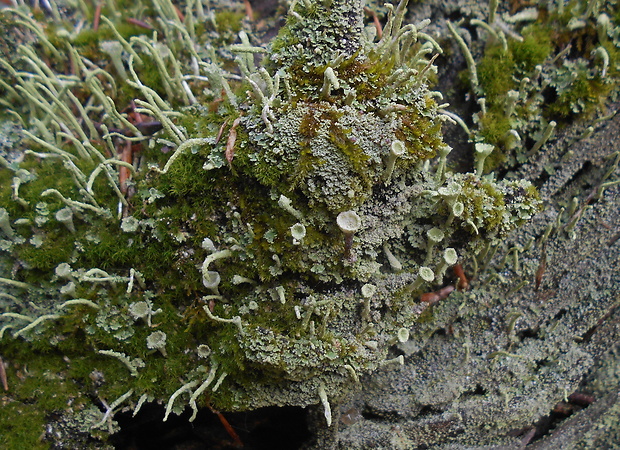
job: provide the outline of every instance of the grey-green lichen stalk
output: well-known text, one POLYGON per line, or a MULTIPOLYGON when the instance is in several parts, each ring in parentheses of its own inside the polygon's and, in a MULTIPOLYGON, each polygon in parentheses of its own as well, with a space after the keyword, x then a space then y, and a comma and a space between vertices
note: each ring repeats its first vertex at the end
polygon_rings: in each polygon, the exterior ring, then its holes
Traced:
MULTIPOLYGON (((446 166, 449 148, 441 139, 440 93, 429 90, 429 77, 435 73, 432 56, 442 51, 424 29, 428 22, 403 24, 407 0, 392 8, 381 38, 363 25, 361 1, 306 1, 291 2, 287 24, 267 49, 253 45, 245 31, 230 49, 236 57, 238 76, 229 62, 219 61, 210 42, 196 45, 201 8, 188 9, 183 23, 165 1, 155 3, 165 39, 149 36, 122 37, 111 20, 104 19, 115 44, 101 42, 101 53, 117 52, 105 70, 79 53, 68 37, 65 41, 76 75, 54 74, 28 44, 18 49, 30 72, 8 69, 15 85, 3 87, 24 105, 20 111, 29 148, 21 156, 2 156, 3 187, 0 202, 2 314, 0 336, 12 355, 22 354, 21 345, 55 350, 80 363, 75 376, 106 367, 99 391, 111 405, 93 426, 110 426, 114 411, 122 404, 138 407, 148 400, 166 403, 166 415, 202 405, 206 399, 222 410, 251 409, 269 405, 323 405, 329 423, 331 402, 357 386, 361 375, 396 360, 387 359, 389 347, 413 334, 424 307, 418 301, 420 294, 443 287, 448 267, 472 256, 531 217, 541 206, 535 189, 525 181, 498 181, 482 174, 484 144, 477 144, 476 173, 451 173, 446 166), (153 137, 136 113, 157 122, 161 130, 153 137), (142 142, 142 156, 126 159, 131 142, 142 142), (120 101, 134 98, 135 110, 128 115, 120 101), (262 53, 265 60, 257 65, 255 55, 262 53)), ((41 52, 61 66, 61 57, 43 42, 41 52)), ((35 22, 24 12, 15 12, 23 23, 35 22)))

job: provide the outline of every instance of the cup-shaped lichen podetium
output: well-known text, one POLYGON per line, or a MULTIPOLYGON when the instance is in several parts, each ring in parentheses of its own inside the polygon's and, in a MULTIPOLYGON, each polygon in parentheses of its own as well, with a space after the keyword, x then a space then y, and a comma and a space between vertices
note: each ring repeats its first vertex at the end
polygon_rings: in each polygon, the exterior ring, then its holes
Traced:
POLYGON ((297 223, 290 227, 291 236, 293 237, 293 244, 295 245, 299 245, 302 241, 306 235, 306 228, 303 224, 299 223, 297 223))
POLYGON ((155 331, 148 336, 146 342, 147 340, 147 348, 153 350, 157 350, 165 357, 167 357, 166 347, 166 342, 167 336, 165 332, 161 331, 155 331))
POLYGON ((406 148, 404 143, 400 140, 394 140, 391 145, 386 164, 385 174, 384 176, 386 185, 389 182, 395 167, 396 160, 406 154, 406 148))
POLYGON ((357 213, 353 211, 346 211, 340 213, 337 217, 337 225, 344 234, 345 236, 344 259, 347 261, 351 262, 355 261, 355 256, 352 251, 353 239, 354 234, 361 228, 361 219, 357 213))

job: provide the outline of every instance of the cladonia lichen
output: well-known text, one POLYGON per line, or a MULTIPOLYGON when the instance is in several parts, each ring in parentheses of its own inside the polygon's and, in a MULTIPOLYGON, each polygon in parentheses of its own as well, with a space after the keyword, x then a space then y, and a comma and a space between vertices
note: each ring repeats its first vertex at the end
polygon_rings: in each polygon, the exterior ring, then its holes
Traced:
POLYGON ((4 356, 18 361, 32 349, 66 355, 73 379, 90 384, 92 370, 104 372, 97 389, 100 398, 113 399, 95 428, 109 425, 121 403, 139 408, 147 397, 166 404, 166 416, 205 404, 230 412, 272 405, 322 405, 329 423, 332 404, 359 386, 360 376, 392 362, 404 362, 387 351, 396 342, 406 342, 421 322, 420 294, 442 288, 448 267, 488 251, 489 246, 531 218, 542 207, 537 191, 529 182, 484 175, 485 160, 496 144, 477 142, 473 172, 450 170, 441 129, 448 116, 430 85, 436 72, 435 57, 442 49, 423 29, 430 23, 404 24, 407 0, 390 7, 381 38, 363 25, 361 0, 291 2, 287 23, 268 46, 262 46, 243 30, 235 38, 219 32, 204 20, 202 7, 189 2, 182 21, 169 1, 153 1, 157 32, 122 26, 122 11, 105 11, 98 30, 73 30, 61 16, 42 32, 29 8, 6 9, 2 17, 33 35, 0 61, 6 72, 6 106, 23 127, 24 151, 2 157, 0 201, 2 315, 0 321, 4 356), (18 190, 8 181, 19 177, 18 190), (47 39, 34 44, 34 35, 47 39))

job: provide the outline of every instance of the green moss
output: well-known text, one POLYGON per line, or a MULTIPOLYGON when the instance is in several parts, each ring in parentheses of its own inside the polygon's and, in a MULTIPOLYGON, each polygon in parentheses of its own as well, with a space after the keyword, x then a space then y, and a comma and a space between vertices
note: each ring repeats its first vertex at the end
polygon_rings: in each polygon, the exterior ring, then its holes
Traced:
POLYGON ((369 155, 365 154, 359 145, 351 141, 351 140, 348 136, 348 131, 339 127, 337 124, 331 124, 329 135, 329 139, 336 149, 341 152, 347 159, 353 171, 359 178, 363 184, 363 189, 365 190, 371 188, 372 182, 368 175, 367 166, 369 159, 369 155))
MULTIPOLYGON (((57 208, 59 209, 65 205, 55 196, 49 196, 42 199, 40 194, 45 190, 53 188, 61 192, 66 198, 73 198, 79 195, 73 181, 63 163, 59 158, 49 158, 44 160, 40 160, 33 156, 26 156, 20 168, 27 170, 36 176, 34 179, 21 185, 19 193, 21 197, 25 199, 29 204, 31 208, 42 200, 49 204, 49 208, 57 208), (62 173, 65 176, 57 176, 62 173)), ((81 161, 76 163, 77 167, 86 172, 88 172, 94 168, 92 164, 81 161)), ((42 151, 35 145, 30 146, 35 151, 42 151)))
POLYGON ((107 36, 98 30, 90 29, 86 29, 81 31, 73 40, 73 44, 81 49, 88 47, 93 48, 97 48, 100 41, 111 38, 113 36, 107 36))
MULTIPOLYGON (((521 32, 523 39, 522 41, 514 40, 510 40, 509 51, 516 66, 520 70, 527 73, 534 70, 535 66, 543 63, 549 56, 553 50, 553 46, 551 38, 551 30, 547 27, 538 23, 523 28, 521 32)), ((503 76, 498 70, 497 76, 503 76)))
POLYGON ((497 233, 508 218, 505 216, 506 208, 504 196, 497 186, 487 181, 480 181, 470 175, 466 175, 464 179, 460 200, 464 203, 465 209, 461 219, 464 221, 470 221, 476 224, 479 233, 484 235, 497 233))
POLYGON ((311 172, 325 163, 324 161, 313 154, 311 144, 308 142, 299 143, 301 147, 300 154, 295 170, 290 178, 291 186, 294 188, 298 187, 301 182, 306 179, 311 172))
POLYGON ((227 42, 227 45, 231 43, 242 28, 242 21, 245 16, 244 13, 230 10, 218 10, 215 14, 216 31, 221 35, 230 36, 231 42, 227 42))
POLYGON ((65 229, 56 228, 44 233, 43 244, 38 248, 28 243, 21 246, 17 251, 19 258, 35 269, 48 271, 54 268, 59 264, 68 260, 74 250, 75 236, 70 233, 65 229))
POLYGON ((45 432, 45 426, 49 420, 48 414, 66 412, 71 408, 78 412, 88 401, 82 393, 83 383, 90 384, 88 377, 77 381, 67 376, 67 362, 63 359, 63 355, 49 350, 43 353, 35 351, 28 351, 16 340, 7 341, 3 340, 3 359, 11 363, 7 371, 7 375, 10 392, 4 396, 0 418, 0 446, 7 449, 36 448, 46 448, 50 447, 41 438, 45 432))
POLYGON ((12 180, 14 176, 14 172, 10 170, 6 170, 2 169, 4 170, 0 170, 0 203, 8 212, 10 217, 15 217, 23 212, 23 208, 16 202, 13 201, 12 196, 13 191, 12 188, 12 180))
MULTIPOLYGON (((416 111, 411 111, 400 115, 402 123, 402 127, 396 131, 396 136, 406 144, 409 160, 405 164, 405 168, 422 160, 426 160, 435 157, 437 149, 443 144, 441 132, 441 124, 429 116, 425 116, 416 111)), ((430 100, 427 103, 428 108, 432 109, 435 105, 434 101, 430 100)))
MULTIPOLYGON (((141 82, 150 88, 154 90, 161 96, 166 96, 162 76, 153 57, 147 54, 141 53, 140 57, 142 61, 141 65, 136 64, 135 67, 136 72, 140 78, 141 82)), ((174 99, 168 99, 168 101, 172 101, 174 99)))
MULTIPOLYGON (((370 102, 381 95, 386 86, 388 76, 394 69, 394 60, 388 63, 375 61, 372 55, 362 58, 358 53, 341 62, 338 66, 333 68, 342 85, 354 90, 356 100, 362 103, 370 102)), ((323 65, 307 68, 304 61, 295 61, 291 66, 290 71, 293 82, 294 90, 298 100, 305 100, 318 96, 324 82, 324 73, 328 65, 323 65)), ((326 100, 332 103, 343 102, 339 95, 326 100)))
POLYGON ((337 68, 339 77, 347 81, 347 83, 355 89, 356 93, 356 99, 361 102, 366 102, 376 98, 381 94, 382 90, 386 85, 387 76, 394 70, 394 61, 387 64, 374 62, 371 57, 362 61, 359 60, 358 55, 355 55, 345 61, 337 68))
POLYGON ((493 144, 498 144, 501 140, 512 127, 511 126, 510 120, 500 108, 496 107, 488 110, 480 119, 480 133, 483 137, 485 142, 493 144))
POLYGON ((119 235, 119 230, 116 230, 112 227, 102 227, 96 234, 97 238, 96 242, 86 246, 83 257, 84 261, 89 261, 96 267, 106 270, 135 264, 137 257, 135 254, 140 250, 132 249, 131 235, 119 235))
MULTIPOLYGON (((237 164, 234 165, 246 173, 248 171, 253 172, 258 182, 267 186, 274 186, 281 185, 284 180, 284 176, 289 172, 290 166, 283 164, 277 166, 266 160, 260 160, 254 161, 252 158, 252 154, 247 153, 243 149, 237 153, 235 157, 237 164)), ((250 149, 249 145, 247 148, 250 149)))
MULTIPOLYGON (((478 133, 483 142, 497 145, 501 148, 501 143, 507 132, 515 126, 511 118, 506 115, 505 102, 509 91, 518 89, 518 81, 533 71, 536 66, 543 63, 549 56, 553 48, 551 41, 550 30, 542 24, 536 23, 524 28, 523 32, 524 39, 520 41, 510 39, 507 51, 498 43, 494 43, 486 48, 484 56, 477 65, 477 72, 481 90, 485 99, 487 110, 485 114, 480 114, 478 133)), ((507 160, 507 156, 497 149, 485 160, 485 171, 491 170, 497 167, 507 160)))
POLYGON ((5 400, 2 405, 2 415, 0 415, 0 446, 5 449, 10 450, 17 450, 25 448, 34 449, 48 449, 50 445, 41 441, 41 436, 44 434, 47 422, 46 411, 37 404, 28 404, 20 401, 12 400, 5 400))
POLYGON ((197 202, 203 201, 205 207, 212 199, 212 191, 215 185, 226 177, 224 170, 212 171, 207 171, 201 168, 207 160, 206 155, 207 151, 202 149, 194 153, 188 152, 180 157, 179 162, 171 166, 167 174, 160 176, 157 185, 159 190, 166 195, 170 195, 181 198, 186 197, 194 197, 197 202))
MULTIPOLYGON (((116 29, 123 38, 127 40, 134 36, 147 35, 151 33, 152 31, 125 21, 119 21, 114 24, 116 29)), ((108 37, 111 39, 113 36, 108 37)), ((111 17, 110 15, 106 17, 111 17)))
POLYGON ((484 57, 477 65, 477 70, 479 82, 485 97, 489 106, 503 101, 504 97, 508 91, 516 87, 516 83, 513 78, 515 74, 515 61, 513 55, 509 52, 504 51, 500 45, 494 45, 486 49, 484 57))
POLYGON ((317 113, 315 109, 311 106, 308 111, 304 116, 300 124, 300 128, 299 130, 300 134, 309 140, 314 139, 318 134, 321 125, 321 121, 317 117, 317 113))

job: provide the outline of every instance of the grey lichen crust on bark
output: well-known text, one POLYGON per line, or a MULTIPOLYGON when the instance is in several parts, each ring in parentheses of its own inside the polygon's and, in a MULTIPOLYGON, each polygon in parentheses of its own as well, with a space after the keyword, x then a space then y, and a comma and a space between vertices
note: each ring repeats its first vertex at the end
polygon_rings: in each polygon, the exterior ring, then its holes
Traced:
MULTIPOLYGON (((364 392, 342 407, 346 415, 364 412, 370 418, 342 427, 337 434, 338 448, 415 448, 428 445, 438 448, 474 448, 492 445, 496 448, 521 448, 536 423, 550 414, 555 406, 581 387, 596 392, 598 400, 531 448, 589 448, 597 442, 603 447, 610 446, 618 432, 618 389, 620 385, 618 351, 620 308, 620 248, 617 242, 617 231, 608 229, 605 224, 616 224, 620 207, 620 190, 617 185, 606 190, 601 197, 585 214, 570 236, 556 227, 560 205, 579 195, 583 201, 600 187, 602 178, 613 163, 608 156, 620 151, 620 118, 616 116, 597 130, 590 138, 571 144, 568 139, 561 139, 540 158, 522 168, 519 175, 535 180, 549 164, 558 164, 558 170, 540 187, 549 207, 505 243, 507 247, 526 243, 533 236, 542 236, 549 225, 554 225, 545 246, 537 246, 519 257, 519 277, 514 277, 514 266, 498 257, 488 263, 489 273, 481 276, 482 280, 492 278, 493 273, 503 274, 501 283, 496 276, 482 287, 460 294, 453 294, 435 307, 434 317, 428 327, 428 339, 423 342, 409 342, 399 347, 407 355, 404 367, 370 375, 364 379, 364 392), (546 267, 538 290, 535 283, 542 252, 546 254, 546 267), (511 291, 522 278, 531 282, 516 292, 511 291), (609 379, 604 389, 593 389, 600 379, 609 379), (611 375, 597 374, 598 366, 606 366, 611 375), (584 383, 591 371, 594 375, 584 383)), ((615 110, 620 104, 610 106, 615 110)))
POLYGON ((620 117, 614 115, 620 106, 617 102, 606 107, 611 115, 588 130, 581 121, 562 129, 544 152, 534 154, 510 176, 531 180, 539 187, 546 209, 490 252, 496 256, 479 263, 487 269, 478 273, 479 285, 467 293, 454 293, 436 305, 427 325, 426 339, 399 344, 396 352, 406 354, 404 367, 372 373, 362 379, 363 391, 341 406, 340 430, 323 430, 321 442, 340 449, 387 448, 493 448, 502 449, 613 448, 619 440, 620 345, 620 275, 618 159, 620 148, 620 117), (564 421, 558 420, 550 433, 546 424, 556 407, 577 391, 592 393, 593 404, 564 421))

